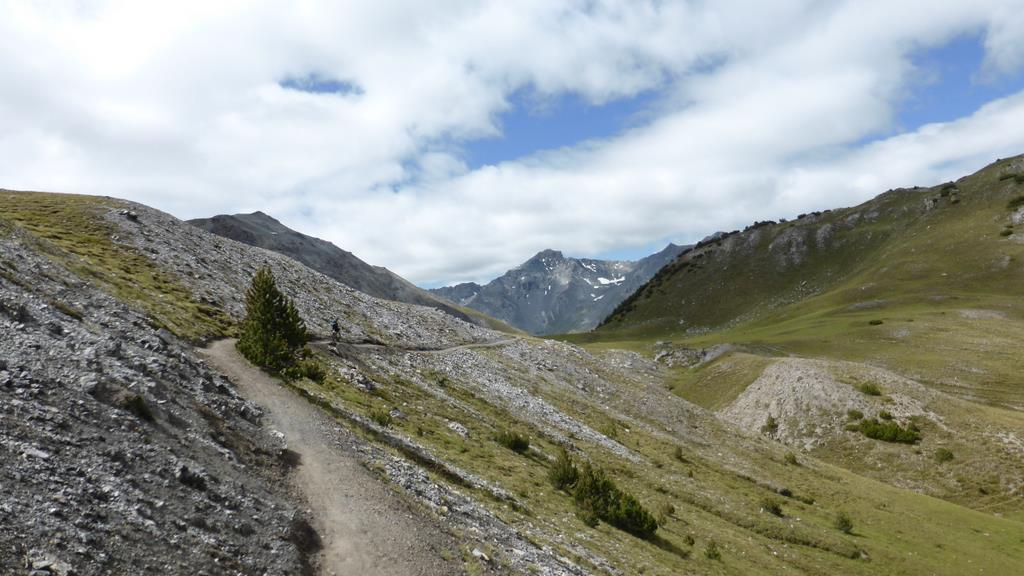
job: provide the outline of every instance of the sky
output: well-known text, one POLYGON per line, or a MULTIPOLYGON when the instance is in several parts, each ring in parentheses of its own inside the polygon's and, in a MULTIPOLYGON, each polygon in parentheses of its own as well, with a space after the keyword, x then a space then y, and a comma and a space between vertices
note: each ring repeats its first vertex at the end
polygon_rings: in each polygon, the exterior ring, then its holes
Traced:
POLYGON ((893 187, 940 184, 1024 149, 1024 0, 877 1, 729 0, 263 1, 121 1, 35 2, 0 0, 0 188, 111 195, 141 202, 185 218, 260 210, 425 286, 489 280, 547 247, 580 257, 637 258, 672 243, 692 243, 714 232, 819 209, 854 205, 893 187))

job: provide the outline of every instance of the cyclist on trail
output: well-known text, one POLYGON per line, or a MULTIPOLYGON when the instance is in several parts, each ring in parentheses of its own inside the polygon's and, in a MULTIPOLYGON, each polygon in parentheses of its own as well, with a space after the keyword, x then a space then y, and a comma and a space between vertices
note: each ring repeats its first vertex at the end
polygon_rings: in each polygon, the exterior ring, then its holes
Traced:
POLYGON ((340 326, 338 318, 334 318, 331 323, 332 335, 332 340, 337 343, 340 339, 340 326))

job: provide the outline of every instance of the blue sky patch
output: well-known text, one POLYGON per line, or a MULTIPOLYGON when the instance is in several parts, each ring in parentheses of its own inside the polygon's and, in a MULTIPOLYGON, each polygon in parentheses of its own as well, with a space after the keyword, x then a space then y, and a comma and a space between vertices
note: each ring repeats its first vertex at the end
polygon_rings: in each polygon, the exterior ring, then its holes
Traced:
POLYGON ((511 109, 500 116, 502 135, 466 142, 462 145, 467 163, 471 169, 517 159, 541 151, 576 145, 587 140, 612 137, 628 128, 642 124, 648 117, 647 113, 660 96, 658 91, 647 91, 632 97, 615 100, 601 105, 593 105, 576 93, 563 93, 556 96, 540 98, 531 90, 521 90, 510 96, 511 109))
MULTIPOLYGON (((594 259, 607 260, 630 260, 635 261, 659 252, 667 247, 673 240, 665 237, 664 239, 652 242, 645 245, 631 248, 625 248, 603 252, 593 256, 594 259)), ((679 241, 675 243, 681 244, 679 241)))
POLYGON ((315 73, 311 73, 304 76, 290 76, 278 82, 282 88, 315 94, 362 95, 363 89, 353 82, 326 77, 315 73))
POLYGON ((1011 75, 997 76, 987 76, 983 66, 985 54, 983 33, 960 35, 944 45, 922 51, 912 56, 912 61, 921 74, 923 82, 899 106, 897 113, 897 131, 913 131, 926 124, 938 122, 948 122, 971 115, 986 103, 1024 90, 1024 71, 1018 71, 1011 75))

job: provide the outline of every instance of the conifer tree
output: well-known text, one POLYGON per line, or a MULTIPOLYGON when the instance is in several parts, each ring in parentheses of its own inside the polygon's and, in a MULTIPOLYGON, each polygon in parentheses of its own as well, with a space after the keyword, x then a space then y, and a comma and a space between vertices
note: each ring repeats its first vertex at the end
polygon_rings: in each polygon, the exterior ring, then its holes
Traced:
POLYGON ((309 337, 305 325, 292 300, 283 295, 276 286, 270 267, 263 267, 256 273, 246 294, 246 317, 243 322, 237 348, 245 357, 255 364, 275 374, 295 364, 297 353, 307 342, 309 337))

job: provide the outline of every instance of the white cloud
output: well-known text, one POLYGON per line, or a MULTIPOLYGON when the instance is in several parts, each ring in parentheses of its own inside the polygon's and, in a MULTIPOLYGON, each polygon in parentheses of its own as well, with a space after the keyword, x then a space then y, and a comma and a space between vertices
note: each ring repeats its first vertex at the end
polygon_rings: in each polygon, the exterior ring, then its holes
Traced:
POLYGON ((260 209, 419 282, 486 279, 548 246, 582 255, 646 244, 665 237, 686 240, 760 219, 859 201, 890 187, 935 181, 969 171, 997 157, 1024 152, 1024 135, 1011 129, 1024 107, 1018 96, 990 105, 971 117, 866 145, 857 143, 893 128, 894 111, 916 78, 909 54, 965 33, 984 31, 989 73, 1008 74, 1024 65, 1024 44, 1018 38, 1022 0, 942 2, 750 2, 578 1, 527 0, 515 2, 107 2, 54 4, 0 3, 0 186, 107 194, 136 199, 187 217, 260 209), (665 96, 649 123, 620 135, 470 171, 459 157, 458 142, 500 132, 499 115, 510 108, 510 95, 525 88, 542 97, 572 92, 595 104, 659 89, 665 96), (354 83, 361 90, 347 94, 313 94, 282 88, 277 81, 314 74, 354 83))

